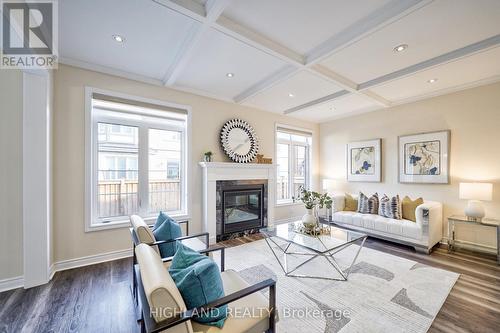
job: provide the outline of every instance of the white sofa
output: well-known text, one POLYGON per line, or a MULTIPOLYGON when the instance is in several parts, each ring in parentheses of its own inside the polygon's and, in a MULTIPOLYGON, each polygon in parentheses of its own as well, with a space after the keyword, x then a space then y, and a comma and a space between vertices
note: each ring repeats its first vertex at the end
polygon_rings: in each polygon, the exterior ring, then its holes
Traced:
POLYGON ((416 208, 416 222, 405 220, 397 220, 384 217, 374 214, 363 214, 351 211, 344 211, 345 203, 345 195, 337 194, 332 196, 333 201, 331 221, 338 225, 349 229, 361 231, 373 237, 385 239, 412 246, 419 252, 430 253, 433 247, 442 240, 442 203, 431 201, 424 201, 424 204, 420 205, 416 208))

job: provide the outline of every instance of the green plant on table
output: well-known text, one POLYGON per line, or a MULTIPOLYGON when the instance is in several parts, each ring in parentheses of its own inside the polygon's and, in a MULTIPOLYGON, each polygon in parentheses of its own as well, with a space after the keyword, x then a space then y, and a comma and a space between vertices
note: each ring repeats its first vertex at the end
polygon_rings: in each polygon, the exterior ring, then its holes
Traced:
POLYGON ((308 190, 304 187, 302 185, 299 189, 299 195, 298 199, 304 203, 306 209, 312 209, 316 207, 321 209, 324 207, 328 208, 328 209, 332 207, 332 198, 326 193, 322 194, 318 192, 308 190))

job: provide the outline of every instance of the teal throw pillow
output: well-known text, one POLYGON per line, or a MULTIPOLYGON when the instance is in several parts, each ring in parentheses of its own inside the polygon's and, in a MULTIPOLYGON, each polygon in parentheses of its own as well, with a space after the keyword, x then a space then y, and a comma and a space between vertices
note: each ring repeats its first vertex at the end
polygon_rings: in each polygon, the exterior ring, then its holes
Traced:
POLYGON ((155 230, 167 220, 168 220, 174 221, 170 216, 165 213, 161 211, 160 212, 155 223, 153 227, 153 230, 155 230))
MULTIPOLYGON (((172 219, 168 218, 157 228, 152 231, 157 241, 163 241, 172 240, 182 236, 182 233, 180 225, 172 219)), ((160 244, 158 246, 160 254, 163 258, 170 257, 174 255, 176 251, 176 241, 160 244)))
MULTIPOLYGON (((169 272, 181 294, 188 309, 192 309, 207 304, 224 296, 224 292, 222 280, 218 265, 210 258, 195 251, 179 242, 177 245, 177 250, 170 266, 169 272)), ((227 315, 227 304, 211 311, 203 312, 193 320, 204 324, 222 328, 227 315)))

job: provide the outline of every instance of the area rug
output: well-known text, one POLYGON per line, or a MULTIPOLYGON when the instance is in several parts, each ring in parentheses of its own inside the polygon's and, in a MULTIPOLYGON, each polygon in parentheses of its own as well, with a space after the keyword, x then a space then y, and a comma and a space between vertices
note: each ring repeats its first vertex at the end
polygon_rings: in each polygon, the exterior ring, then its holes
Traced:
MULTIPOLYGON (((253 284, 272 277, 277 280, 278 332, 409 332, 420 333, 428 330, 458 278, 459 274, 424 265, 416 262, 367 248, 362 248, 356 263, 352 268, 347 281, 335 281, 319 279, 286 277, 264 239, 253 242, 226 249, 226 268, 238 271, 247 282, 253 284)), ((330 277, 334 277, 336 273, 325 258, 317 258, 298 269, 297 273, 330 277)), ((351 247, 334 256, 342 269, 348 268, 358 247, 351 247)), ((296 265, 305 260, 304 256, 295 256, 288 259, 290 267, 296 265)))

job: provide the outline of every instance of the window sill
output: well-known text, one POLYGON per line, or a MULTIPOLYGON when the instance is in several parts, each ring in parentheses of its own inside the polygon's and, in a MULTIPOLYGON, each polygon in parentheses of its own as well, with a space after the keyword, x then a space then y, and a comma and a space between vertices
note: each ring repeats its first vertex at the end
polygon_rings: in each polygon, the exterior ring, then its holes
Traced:
MULTIPOLYGON (((86 224, 85 228, 85 232, 93 232, 113 229, 130 228, 131 226, 130 222, 127 218, 123 220, 118 220, 106 223, 95 223, 90 225, 86 224)), ((189 220, 190 216, 187 214, 178 214, 176 215, 171 215, 172 218, 177 221, 189 220)), ((156 220, 156 215, 151 217, 145 217, 144 220, 148 225, 153 225, 156 220)))
POLYGON ((275 205, 275 207, 279 207, 294 206, 303 205, 303 203, 301 202, 285 201, 281 202, 277 202, 275 205))

